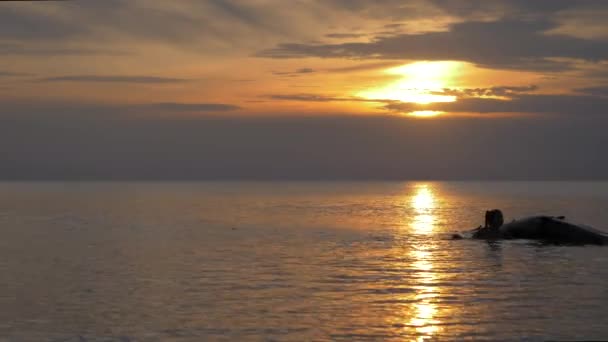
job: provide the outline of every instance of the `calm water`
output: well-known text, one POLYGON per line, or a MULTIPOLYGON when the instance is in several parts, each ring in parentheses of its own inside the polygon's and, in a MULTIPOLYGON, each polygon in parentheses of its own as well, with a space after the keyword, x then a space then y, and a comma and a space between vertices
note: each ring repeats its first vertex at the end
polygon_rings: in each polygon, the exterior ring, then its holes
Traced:
POLYGON ((491 244, 481 241, 449 241, 449 233, 482 224, 484 209, 502 208, 507 219, 532 214, 566 215, 571 221, 587 223, 601 229, 608 229, 608 183, 399 183, 302 182, 298 183, 0 183, 0 341, 126 341, 279 340, 283 341, 334 340, 498 339, 503 340, 608 339, 608 247, 545 246, 521 240, 491 244))

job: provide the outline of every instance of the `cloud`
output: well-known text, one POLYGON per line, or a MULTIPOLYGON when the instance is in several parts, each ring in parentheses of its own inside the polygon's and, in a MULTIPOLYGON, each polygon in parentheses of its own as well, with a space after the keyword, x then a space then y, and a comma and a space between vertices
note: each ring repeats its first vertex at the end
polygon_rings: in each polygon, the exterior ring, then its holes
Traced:
POLYGON ((148 76, 133 76, 111 75, 102 76, 100 75, 75 75, 71 76, 63 76, 44 78, 39 81, 45 82, 89 82, 112 83, 177 83, 190 81, 186 79, 164 77, 148 76))
POLYGON ((554 34, 546 36, 545 31, 555 28, 556 24, 550 21, 529 21, 509 19, 495 22, 468 22, 453 24, 449 31, 418 34, 403 34, 387 37, 379 37, 369 42, 356 42, 333 44, 318 44, 286 43, 280 44, 274 48, 260 51, 256 56, 271 58, 296 58, 309 57, 363 59, 440 60, 454 60, 471 62, 479 66, 492 68, 559 71, 571 68, 571 62, 555 58, 578 59, 589 61, 608 60, 608 42, 586 39, 554 34))
MULTIPOLYGON (((303 2, 282 6, 272 2, 238 2, 229 0, 197 1, 182 1, 169 4, 163 0, 135 1, 125 1, 105 0, 101 1, 61 2, 39 2, 35 4, 12 2, 0 7, 0 40, 17 41, 26 46, 29 54, 67 53, 76 54, 80 47, 94 42, 98 45, 118 47, 131 51, 152 44, 191 51, 203 52, 207 55, 219 55, 252 50, 261 45, 273 44, 279 39, 313 39, 321 35, 310 27, 318 27, 322 22, 311 4, 303 2), (40 42, 50 45, 43 50, 35 48, 40 42)), ((8 49, 11 54, 21 53, 16 49, 8 49)))
POLYGON ((299 101, 306 102, 387 102, 380 100, 371 100, 358 97, 349 97, 331 96, 319 94, 271 94, 269 95, 264 95, 261 97, 277 100, 299 101))
POLYGON ((366 63, 350 66, 343 67, 339 67, 327 69, 324 71, 335 73, 344 73, 365 71, 372 70, 388 68, 403 64, 401 62, 389 61, 385 61, 383 62, 378 62, 366 63))
POLYGON ((608 85, 604 86, 600 86, 592 87, 581 88, 575 89, 575 91, 586 94, 590 95, 606 97, 608 96, 608 85))
POLYGON ((89 29, 77 24, 77 22, 69 20, 63 20, 60 16, 42 15, 34 11, 30 11, 22 6, 0 6, 0 38, 4 39, 19 40, 26 40, 65 39, 87 34, 89 29))
POLYGON ((237 110, 242 108, 236 105, 217 103, 154 103, 156 104, 143 105, 143 107, 152 109, 157 110, 175 112, 217 112, 232 111, 237 110))
POLYGON ((403 24, 399 23, 391 23, 393 24, 389 24, 383 25, 383 28, 388 29, 397 29, 403 26, 403 24))
POLYGON ((106 49, 101 49, 82 47, 58 46, 46 46, 43 44, 30 45, 0 42, 0 55, 31 56, 52 56, 56 55, 79 56, 95 55, 118 56, 124 56, 129 54, 125 51, 106 49))
MULTIPOLYGON (((0 54, 38 55, 71 55, 118 54, 125 50, 144 49, 151 43, 212 55, 223 55, 230 53, 247 53, 260 47, 275 46, 257 54, 276 58, 310 56, 350 58, 417 59, 454 59, 470 60, 485 66, 497 65, 510 68, 554 70, 568 68, 568 63, 553 61, 549 58, 567 55, 596 55, 602 44, 590 49, 589 45, 577 40, 576 53, 552 43, 550 39, 570 45, 566 34, 551 34, 554 38, 542 33, 559 29, 558 14, 567 11, 575 11, 570 16, 581 22, 577 9, 607 8, 604 1, 460 1, 340 0, 291 2, 287 5, 280 1, 241 2, 228 0, 198 1, 182 1, 170 4, 162 0, 136 1, 106 1, 23 3, 11 3, 0 7, 0 38, 9 42, 21 42, 20 46, 0 46, 0 54), (445 32, 429 32, 422 34, 379 36, 367 43, 321 44, 306 43, 324 38, 354 39, 383 27, 421 33, 421 30, 450 30, 445 32), (533 20, 548 21, 552 26, 538 30, 528 29, 525 34, 492 31, 496 23, 507 22, 526 24, 533 20), (461 29, 472 20, 477 20, 479 30, 472 37, 472 43, 460 35, 461 29), (530 49, 530 41, 539 41, 548 55, 504 52, 530 49), (490 50, 495 44, 498 56, 505 55, 504 60, 494 56, 490 50), (97 46, 109 46, 108 50, 95 48, 90 42, 95 42, 97 46), (474 56, 474 49, 480 47, 484 48, 478 56, 474 56), (434 22, 441 22, 440 28, 431 27, 434 22), (457 39, 455 45, 442 43, 457 39), (277 46, 278 41, 293 42, 277 46), (523 47, 516 44, 520 41, 524 41, 523 47), (438 48, 436 54, 429 47, 438 48), (420 25, 419 20, 429 21, 420 25), (484 35, 493 36, 484 40, 484 35)), ((601 31, 602 21, 599 17, 597 29, 601 31)))
MULTIPOLYGON (((0 39, 34 44, 41 42, 51 43, 58 53, 69 42, 72 50, 81 43, 122 44, 153 42, 212 54, 230 49, 244 48, 248 49, 273 44, 280 40, 302 42, 323 38, 355 38, 378 28, 395 29, 413 26, 423 26, 426 31, 433 22, 441 22, 441 30, 445 24, 475 20, 485 22, 508 18, 517 18, 555 20, 558 13, 583 8, 607 8, 606 4, 600 1, 489 1, 375 0, 318 0, 295 2, 267 1, 240 2, 231 0, 195 1, 181 1, 169 5, 163 0, 131 1, 99 1, 24 3, 9 3, 0 7, 0 39), (418 25, 417 20, 428 20, 424 25, 418 25), (357 23, 356 32, 348 31, 355 29, 351 23, 357 23)), ((571 16, 581 21, 576 11, 571 16)), ((601 29, 601 19, 596 25, 601 29)))
POLYGON ((582 72, 580 72, 578 76, 583 78, 592 79, 603 80, 601 81, 607 82, 608 80, 608 67, 604 67, 603 69, 596 69, 586 70, 582 72))
POLYGON ((2 105, 3 111, 0 111, 0 120, 24 120, 33 122, 42 121, 51 118, 65 122, 82 120, 115 119, 128 120, 132 119, 143 120, 158 116, 167 117, 182 117, 180 113, 188 116, 192 113, 210 114, 219 113, 227 113, 243 109, 238 105, 226 103, 193 103, 171 102, 125 104, 113 104, 80 102, 76 100, 70 101, 13 101, 3 100, 2 105))
POLYGON ((442 10, 450 14, 462 17, 469 17, 473 13, 478 12, 493 13, 497 15, 508 16, 522 15, 546 17, 565 10, 578 7, 584 7, 601 3, 601 0, 583 0, 579 1, 561 0, 539 1, 515 0, 490 0, 480 1, 458 0, 431 0, 435 5, 442 10))
POLYGON ((452 89, 447 88, 440 91, 431 92, 432 94, 437 95, 441 95, 456 96, 460 98, 465 97, 481 97, 485 96, 490 97, 503 97, 510 96, 518 94, 531 92, 536 90, 539 88, 535 85, 528 86, 498 86, 487 88, 474 88, 452 89))
POLYGON ((330 34, 326 34, 325 37, 330 38, 342 39, 347 38, 359 38, 367 36, 367 34, 349 33, 334 33, 330 34))
POLYGON ((581 89, 593 94, 584 95, 570 94, 530 94, 539 88, 534 85, 527 86, 498 86, 487 88, 455 89, 446 89, 440 92, 434 92, 438 95, 451 95, 459 97, 456 102, 441 102, 425 104, 411 103, 385 99, 369 99, 358 97, 303 93, 297 94, 273 94, 261 96, 268 99, 277 100, 307 102, 365 102, 382 104, 382 108, 390 112, 403 113, 409 113, 415 111, 428 110, 467 114, 474 113, 490 114, 495 113, 521 113, 552 114, 569 116, 608 115, 608 88, 581 89))
POLYGON ((403 113, 419 110, 434 110, 455 113, 538 113, 561 114, 571 116, 600 115, 608 114, 608 98, 604 97, 585 95, 552 95, 540 94, 536 95, 528 94, 516 94, 510 100, 491 98, 481 98, 475 97, 461 98, 454 102, 436 103, 425 105, 412 103, 392 102, 385 105, 384 108, 388 110, 403 113))
POLYGON ((28 76, 32 76, 32 74, 28 73, 19 72, 3 71, 0 70, 0 77, 13 77, 28 76))
POLYGON ((284 71, 286 72, 274 71, 272 73, 273 75, 291 77, 297 77, 303 74, 320 73, 342 73, 359 72, 364 71, 381 69, 398 66, 403 64, 401 62, 389 61, 380 62, 366 63, 342 67, 338 67, 323 69, 301 68, 294 71, 284 71))
POLYGON ((285 71, 287 72, 273 71, 272 74, 274 75, 281 76, 296 77, 302 74, 308 74, 316 72, 314 69, 305 67, 306 68, 301 68, 297 69, 294 71, 285 71))
POLYGON ((315 70, 311 68, 301 68, 296 70, 296 73, 301 73, 299 74, 306 73, 311 73, 315 72, 315 70))

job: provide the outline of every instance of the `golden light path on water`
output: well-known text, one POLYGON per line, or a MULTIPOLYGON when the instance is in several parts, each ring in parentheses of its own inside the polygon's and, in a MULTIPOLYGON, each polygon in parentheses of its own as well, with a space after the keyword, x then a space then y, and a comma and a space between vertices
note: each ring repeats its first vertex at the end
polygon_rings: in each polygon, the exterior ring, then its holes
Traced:
MULTIPOLYGON (((439 288, 433 285, 436 281, 437 276, 433 270, 434 267, 431 256, 430 246, 421 242, 409 253, 413 260, 412 266, 417 272, 419 284, 415 287, 416 295, 415 293, 414 315, 406 325, 414 327, 419 336, 418 340, 422 341, 426 338, 432 337, 439 329, 437 325, 439 322, 435 317, 438 311, 437 306, 433 303, 433 299, 439 295, 439 288)), ((432 232, 435 228, 437 218, 434 214, 434 209, 436 209, 436 200, 432 187, 425 184, 419 184, 414 187, 415 192, 412 198, 411 203, 415 215, 411 224, 412 232, 418 235, 426 235, 432 232)))

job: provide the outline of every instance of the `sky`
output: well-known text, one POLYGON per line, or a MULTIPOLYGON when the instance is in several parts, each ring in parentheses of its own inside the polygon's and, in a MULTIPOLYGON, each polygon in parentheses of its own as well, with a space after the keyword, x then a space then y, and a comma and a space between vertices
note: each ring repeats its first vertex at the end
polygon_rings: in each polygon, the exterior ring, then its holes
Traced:
POLYGON ((583 180, 608 179, 608 133, 608 1, 560 0, 465 1, 455 0, 404 1, 400 0, 174 0, 0 2, 0 179, 16 180, 47 179, 131 179, 154 180, 233 179, 272 180, 428 179, 583 180))

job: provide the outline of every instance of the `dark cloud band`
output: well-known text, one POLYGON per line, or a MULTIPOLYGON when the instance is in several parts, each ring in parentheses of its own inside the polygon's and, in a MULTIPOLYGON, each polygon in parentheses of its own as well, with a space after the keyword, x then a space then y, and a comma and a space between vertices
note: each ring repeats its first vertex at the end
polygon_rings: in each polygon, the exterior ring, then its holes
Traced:
POLYGON ((608 59, 608 42, 591 40, 556 34, 546 34, 546 32, 557 27, 555 22, 547 21, 528 21, 512 19, 493 22, 465 22, 452 25, 449 31, 418 34, 402 34, 386 37, 379 37, 369 42, 357 42, 333 44, 315 44, 285 43, 271 49, 260 51, 256 56, 271 58, 299 58, 306 57, 368 59, 442 60, 455 60, 471 62, 480 66, 492 68, 555 71, 570 69, 572 65, 569 61, 555 59, 556 57, 596 61, 608 59))

